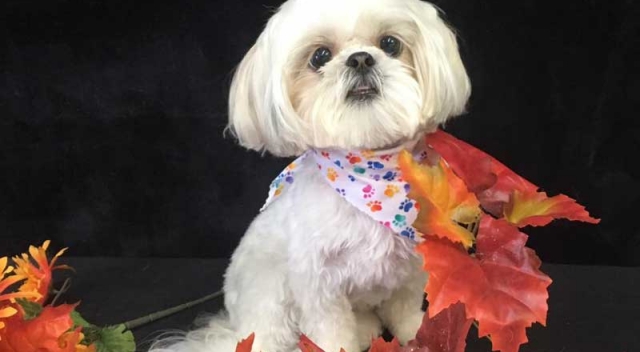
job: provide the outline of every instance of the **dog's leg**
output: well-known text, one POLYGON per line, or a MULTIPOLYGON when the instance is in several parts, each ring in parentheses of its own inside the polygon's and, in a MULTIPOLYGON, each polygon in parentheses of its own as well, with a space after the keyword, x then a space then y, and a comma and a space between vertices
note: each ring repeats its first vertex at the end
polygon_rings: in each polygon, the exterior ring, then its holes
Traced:
POLYGON ((359 345, 359 351, 363 351, 367 349, 371 344, 372 340, 376 338, 381 335, 382 331, 382 324, 379 317, 371 310, 364 310, 360 311, 356 310, 355 315, 357 327, 357 334, 359 345))
POLYGON ((357 336, 357 328, 355 315, 347 298, 343 296, 326 301, 317 301, 303 305, 301 305, 300 330, 321 348, 327 352, 338 352, 342 347, 347 351, 359 351, 359 344, 357 336))
POLYGON ((377 312, 383 323, 396 338, 404 345, 410 340, 415 338, 416 333, 421 325, 424 313, 421 308, 424 300, 424 288, 427 278, 427 274, 420 269, 416 269, 416 274, 411 276, 404 286, 395 291, 391 297, 381 305, 377 312))

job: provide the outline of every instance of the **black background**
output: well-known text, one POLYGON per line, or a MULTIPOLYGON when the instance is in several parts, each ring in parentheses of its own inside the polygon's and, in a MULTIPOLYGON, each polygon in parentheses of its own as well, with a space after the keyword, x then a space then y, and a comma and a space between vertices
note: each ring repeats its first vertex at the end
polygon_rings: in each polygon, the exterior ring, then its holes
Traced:
MULTIPOLYGON (((55 247, 69 246, 71 255, 107 256, 228 257, 264 200, 270 182, 288 161, 243 150, 222 134, 226 121, 227 91, 233 69, 249 48, 278 1, 220 0, 120 1, 4 0, 0 8, 0 165, 0 254, 23 252, 28 244, 52 238, 55 247)), ((530 244, 545 262, 640 266, 640 169, 638 162, 640 123, 638 118, 640 87, 640 5, 632 0, 481 0, 443 0, 434 2, 445 11, 447 20, 459 31, 461 51, 474 87, 469 113, 446 126, 451 133, 483 149, 552 194, 562 192, 578 200, 603 222, 597 226, 559 221, 541 229, 528 229, 530 244)))

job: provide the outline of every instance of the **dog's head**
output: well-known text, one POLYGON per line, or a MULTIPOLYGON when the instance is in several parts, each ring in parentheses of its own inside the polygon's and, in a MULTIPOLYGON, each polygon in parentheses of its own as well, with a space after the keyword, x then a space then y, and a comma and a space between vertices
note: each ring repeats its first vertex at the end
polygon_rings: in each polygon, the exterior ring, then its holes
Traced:
POLYGON ((310 148, 379 149, 403 142, 463 112, 470 93, 470 84, 459 54, 455 36, 439 16, 435 6, 419 0, 290 0, 282 5, 238 67, 231 86, 229 127, 243 146, 281 156, 297 155, 310 148))

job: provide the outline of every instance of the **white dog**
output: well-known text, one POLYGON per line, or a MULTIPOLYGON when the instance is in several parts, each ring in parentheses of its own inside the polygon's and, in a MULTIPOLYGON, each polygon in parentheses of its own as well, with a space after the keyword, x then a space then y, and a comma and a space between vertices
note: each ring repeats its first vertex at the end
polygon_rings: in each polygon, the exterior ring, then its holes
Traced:
MULTIPOLYGON (((153 347, 153 351, 194 352, 233 352, 239 340, 255 332, 254 352, 297 352, 296 344, 302 332, 328 352, 338 352, 341 347, 350 352, 361 352, 386 326, 403 344, 413 338, 422 320, 421 307, 426 276, 414 251, 413 231, 408 225, 401 236, 394 226, 404 226, 404 216, 386 221, 378 216, 375 199, 383 193, 389 196, 398 190, 392 182, 376 195, 366 194, 363 204, 348 200, 343 189, 334 187, 327 179, 355 180, 348 172, 365 170, 357 167, 343 174, 344 160, 367 165, 368 156, 389 162, 401 148, 413 148, 423 135, 448 119, 463 112, 470 93, 470 84, 459 54, 455 36, 439 16, 435 6, 419 0, 289 0, 281 6, 241 63, 233 80, 230 97, 230 128, 243 146, 279 156, 298 156, 311 150, 309 155, 288 168, 274 183, 268 204, 252 223, 235 252, 226 273, 224 286, 226 311, 211 320, 206 326, 178 338, 160 341, 153 347), (335 162, 322 152, 329 150, 344 156, 335 162), (337 175, 327 170, 332 162, 339 166, 337 175), (371 214, 362 210, 365 206, 371 208, 371 214), (325 155, 330 164, 321 164, 325 155)), ((383 176, 371 175, 379 182, 393 181, 396 173, 383 176)), ((375 169, 379 163, 368 161, 369 169, 375 169)))

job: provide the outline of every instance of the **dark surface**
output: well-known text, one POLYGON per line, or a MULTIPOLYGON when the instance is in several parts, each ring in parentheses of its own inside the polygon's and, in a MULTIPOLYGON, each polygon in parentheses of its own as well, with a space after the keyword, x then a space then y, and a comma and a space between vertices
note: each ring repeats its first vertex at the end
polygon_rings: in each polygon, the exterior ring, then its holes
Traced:
MULTIPOLYGON (((640 351, 640 337, 638 333, 638 318, 640 314, 640 268, 631 268, 565 265, 544 265, 543 270, 551 276, 554 281, 550 288, 549 312, 547 328, 536 325, 528 331, 530 342, 521 348, 521 352, 629 352, 640 351)), ((118 323, 195 299, 216 291, 222 287, 222 277, 227 261, 218 259, 140 259, 118 258, 67 258, 63 260, 78 270, 73 279, 72 288, 64 297, 69 303, 82 300, 79 310, 90 322, 101 325, 118 323)), ((133 331, 142 351, 159 331, 187 329, 199 313, 215 313, 223 306, 220 298, 133 331)), ((476 331, 472 327, 466 352, 486 352, 491 348, 486 340, 478 340, 476 331)))
MULTIPOLYGON (((2 0, 0 10, 0 249, 13 254, 48 237, 75 255, 203 257, 228 257, 265 198, 269 182, 287 162, 246 152, 221 135, 226 122, 227 92, 232 70, 256 38, 277 0, 138 0, 2 0)), ((491 154, 551 193, 563 192, 575 198, 604 221, 598 226, 560 222, 534 232, 530 242, 545 262, 622 265, 640 265, 640 230, 635 220, 640 204, 640 166, 636 160, 640 144, 640 54, 640 2, 631 0, 539 0, 497 1, 437 0, 452 25, 458 29, 462 53, 474 87, 469 114, 449 124, 450 131, 491 154)))

